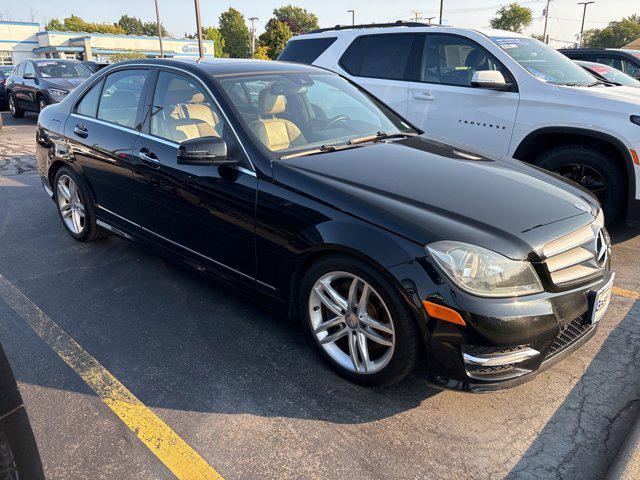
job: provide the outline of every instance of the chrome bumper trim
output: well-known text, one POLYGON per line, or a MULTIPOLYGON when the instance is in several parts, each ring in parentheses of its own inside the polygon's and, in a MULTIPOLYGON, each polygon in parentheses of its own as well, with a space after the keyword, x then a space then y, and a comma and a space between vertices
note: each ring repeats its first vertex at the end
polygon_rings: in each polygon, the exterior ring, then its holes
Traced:
POLYGON ((494 354, 474 356, 466 353, 463 354, 463 359, 466 365, 476 365, 485 367, 500 366, 523 362, 540 354, 540 352, 531 348, 527 348, 516 352, 511 352, 503 354, 494 354))

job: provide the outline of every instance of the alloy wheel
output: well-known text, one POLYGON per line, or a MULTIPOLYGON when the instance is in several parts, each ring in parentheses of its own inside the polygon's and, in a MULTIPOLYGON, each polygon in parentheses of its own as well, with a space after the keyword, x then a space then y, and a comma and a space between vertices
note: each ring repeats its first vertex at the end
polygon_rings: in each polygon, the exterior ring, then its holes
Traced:
POLYGON ((361 278, 348 272, 329 272, 318 279, 314 284, 309 297, 309 316, 313 333, 320 345, 333 361, 349 371, 361 374, 371 374, 381 371, 391 361, 396 343, 396 337, 393 321, 388 309, 381 297, 371 285, 361 278))
POLYGON ((597 197, 601 204, 604 204, 606 199, 607 189, 606 182, 600 173, 594 169, 588 166, 579 164, 568 164, 558 169, 557 173, 566 178, 584 187, 597 197))
POLYGON ((15 115, 16 111, 15 101, 13 96, 12 94, 9 98, 9 108, 12 115, 15 115))
POLYGON ((39 111, 42 111, 47 105, 44 99, 42 98, 40 98, 39 103, 39 111))
POLYGON ((85 207, 82 201, 76 184, 70 176, 66 175, 61 175, 57 183, 57 204, 63 220, 70 231, 79 236, 85 227, 85 207))

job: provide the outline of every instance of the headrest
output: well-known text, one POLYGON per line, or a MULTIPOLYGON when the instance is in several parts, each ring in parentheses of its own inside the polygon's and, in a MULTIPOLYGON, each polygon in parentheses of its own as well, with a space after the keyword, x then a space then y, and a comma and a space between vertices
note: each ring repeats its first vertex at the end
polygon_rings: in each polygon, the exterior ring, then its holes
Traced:
POLYGON ((286 99, 284 95, 280 94, 272 94, 267 87, 259 92, 259 103, 260 115, 273 115, 283 113, 286 108, 286 99))
POLYGON ((189 103, 203 103, 205 102, 205 98, 203 93, 195 93, 188 102, 189 103))
POLYGON ((467 57, 465 61, 465 66, 472 68, 480 67, 485 65, 487 61, 487 57, 480 49, 475 49, 470 52, 467 57))
POLYGON ((133 92, 126 90, 120 90, 118 89, 111 95, 110 100, 110 108, 114 109, 117 108, 128 108, 137 105, 138 100, 133 92))

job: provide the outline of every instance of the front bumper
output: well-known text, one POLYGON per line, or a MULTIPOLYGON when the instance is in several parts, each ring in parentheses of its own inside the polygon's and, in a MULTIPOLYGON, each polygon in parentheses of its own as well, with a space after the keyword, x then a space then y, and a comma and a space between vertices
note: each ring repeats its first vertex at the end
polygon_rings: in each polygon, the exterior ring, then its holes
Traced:
POLYGON ((390 272, 399 280, 419 317, 424 338, 428 369, 427 381, 437 387, 470 392, 483 392, 514 387, 533 379, 536 375, 569 355, 594 336, 598 326, 589 324, 593 292, 602 289, 612 278, 613 274, 607 270, 602 278, 589 284, 563 292, 547 292, 515 299, 495 299, 474 297, 452 286, 448 281, 432 282, 428 267, 423 260, 391 267, 390 272), (466 327, 428 317, 421 305, 422 300, 428 300, 455 309, 465 319, 466 327))

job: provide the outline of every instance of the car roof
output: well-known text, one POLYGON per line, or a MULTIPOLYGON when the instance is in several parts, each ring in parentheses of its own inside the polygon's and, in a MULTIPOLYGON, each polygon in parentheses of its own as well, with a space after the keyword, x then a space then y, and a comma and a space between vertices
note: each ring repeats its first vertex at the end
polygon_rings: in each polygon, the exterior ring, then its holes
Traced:
POLYGON ((633 50, 629 49, 607 48, 563 48, 559 51, 568 52, 582 52, 586 53, 593 52, 612 52, 625 53, 633 55, 636 53, 640 53, 640 51, 633 50))
POLYGON ((185 69, 193 72, 200 71, 217 77, 222 76, 229 76, 246 74, 290 72, 297 73, 323 73, 334 74, 327 70, 316 67, 295 63, 279 62, 264 60, 244 59, 212 58, 206 58, 200 61, 188 59, 158 59, 132 60, 118 63, 112 65, 147 65, 168 66, 185 69))

